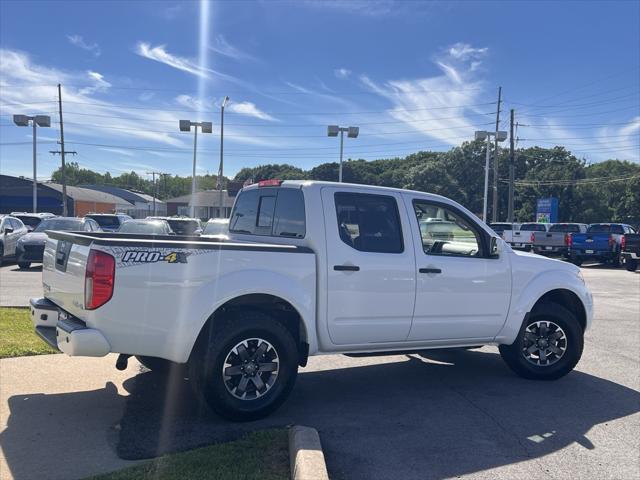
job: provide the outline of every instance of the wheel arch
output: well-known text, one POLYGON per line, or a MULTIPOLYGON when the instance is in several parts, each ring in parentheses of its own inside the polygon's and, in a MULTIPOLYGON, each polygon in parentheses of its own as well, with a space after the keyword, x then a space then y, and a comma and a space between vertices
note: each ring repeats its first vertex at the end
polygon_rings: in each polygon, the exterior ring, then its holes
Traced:
POLYGON ((584 333, 587 327, 587 315, 584 305, 576 293, 568 289, 560 288, 556 288, 545 293, 537 300, 531 309, 533 313, 540 305, 554 303, 562 306, 575 315, 584 333))
POLYGON ((217 324, 231 312, 246 309, 260 311, 268 315, 285 326, 292 335, 298 348, 300 366, 306 366, 309 350, 309 333, 303 317, 295 306, 286 299, 274 294, 260 293, 250 293, 237 296, 220 305, 207 319, 203 325, 191 349, 191 355, 196 350, 197 346, 207 338, 211 329, 215 329, 217 324))

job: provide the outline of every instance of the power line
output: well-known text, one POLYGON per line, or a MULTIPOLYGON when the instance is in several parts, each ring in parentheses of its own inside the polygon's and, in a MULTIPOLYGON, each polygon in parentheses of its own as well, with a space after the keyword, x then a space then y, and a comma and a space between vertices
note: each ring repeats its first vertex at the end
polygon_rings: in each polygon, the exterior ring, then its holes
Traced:
MULTIPOLYGON (((626 181, 631 180, 636 178, 640 178, 640 174, 634 174, 634 175, 619 177, 597 177, 581 179, 571 180, 540 181, 531 181, 525 180, 519 181, 515 181, 515 184, 521 186, 576 186, 588 184, 608 183, 626 181)), ((508 182, 508 178, 499 180, 503 183, 508 182)))

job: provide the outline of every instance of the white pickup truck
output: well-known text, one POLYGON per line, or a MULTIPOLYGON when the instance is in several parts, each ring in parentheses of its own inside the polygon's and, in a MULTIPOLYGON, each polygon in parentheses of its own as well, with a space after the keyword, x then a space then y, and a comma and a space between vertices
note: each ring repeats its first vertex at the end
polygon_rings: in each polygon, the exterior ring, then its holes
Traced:
POLYGON ((432 348, 454 348, 496 344, 509 367, 521 376, 534 379, 556 379, 572 371, 582 355, 584 333, 593 320, 592 299, 577 266, 513 250, 467 209, 441 196, 407 190, 323 182, 270 180, 246 187, 238 194, 229 224, 229 240, 174 236, 158 237, 95 233, 48 232, 43 271, 44 298, 31 300, 32 316, 37 333, 46 341, 70 356, 103 356, 111 352, 120 353, 116 366, 126 368, 127 358, 133 355, 153 370, 181 368, 215 411, 232 420, 250 420, 266 415, 281 404, 292 389, 299 366, 305 366, 308 355, 412 352, 432 348))

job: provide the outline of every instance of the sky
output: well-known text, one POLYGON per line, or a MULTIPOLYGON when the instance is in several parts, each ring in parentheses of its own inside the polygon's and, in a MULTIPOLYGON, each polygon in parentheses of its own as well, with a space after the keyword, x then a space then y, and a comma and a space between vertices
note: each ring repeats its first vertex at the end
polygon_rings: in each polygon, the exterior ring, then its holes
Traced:
POLYGON ((191 175, 194 134, 179 132, 179 119, 213 122, 213 133, 198 133, 197 173, 217 173, 219 162, 221 101, 226 94, 231 98, 224 112, 224 174, 231 177, 242 168, 269 163, 287 163, 306 169, 339 158, 339 139, 327 137, 327 125, 359 126, 359 138, 345 138, 344 158, 392 158, 423 150, 445 151, 472 138, 475 130, 495 130, 498 87, 502 87, 500 130, 509 130, 509 109, 515 109, 517 147, 562 145, 590 163, 615 158, 640 162, 640 2, 526 2, 318 1, 133 1, 0 1, 0 170, 2 174, 32 176, 32 131, 12 124, 13 114, 51 115, 51 128, 38 128, 38 178, 48 179, 61 160, 48 152, 60 148, 56 84, 61 83, 66 149, 78 152, 67 159, 100 172, 115 175, 131 171, 191 175))

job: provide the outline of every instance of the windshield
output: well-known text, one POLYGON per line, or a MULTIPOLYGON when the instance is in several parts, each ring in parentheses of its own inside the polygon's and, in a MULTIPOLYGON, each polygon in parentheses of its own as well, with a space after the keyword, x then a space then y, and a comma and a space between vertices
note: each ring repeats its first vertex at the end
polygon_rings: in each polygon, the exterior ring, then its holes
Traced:
POLYGON ((534 231, 545 232, 546 230, 545 226, 546 225, 542 224, 530 223, 532 224, 524 224, 520 227, 520 231, 534 231))
POLYGON ((223 235, 228 233, 228 222, 208 222, 204 230, 203 234, 208 235, 223 235))
POLYGON ((54 230, 69 231, 84 230, 84 222, 80 219, 56 218, 52 219, 43 220, 33 232, 42 232, 46 230, 54 230))
POLYGON ((578 225, 574 224, 555 224, 550 227, 549 232, 553 232, 574 233, 579 233, 580 229, 578 225))
POLYGON ((41 218, 30 216, 22 216, 16 215, 13 217, 20 219, 23 223, 25 226, 34 228, 38 226, 42 220, 41 218))
POLYGON ((587 233, 613 233, 620 234, 624 233, 623 229, 621 225, 601 224, 595 224, 597 225, 592 225, 588 228, 587 233))
POLYGON ((114 215, 113 216, 109 215, 86 215, 86 217, 94 220, 102 227, 117 227, 120 225, 120 221, 118 217, 114 215))
POLYGON ((149 234, 167 234, 168 230, 166 226, 163 222, 143 222, 127 221, 119 228, 118 232, 121 233, 149 234))
POLYGON ((175 220, 169 219, 167 221, 174 232, 179 235, 193 235, 200 227, 199 222, 195 220, 175 220))

